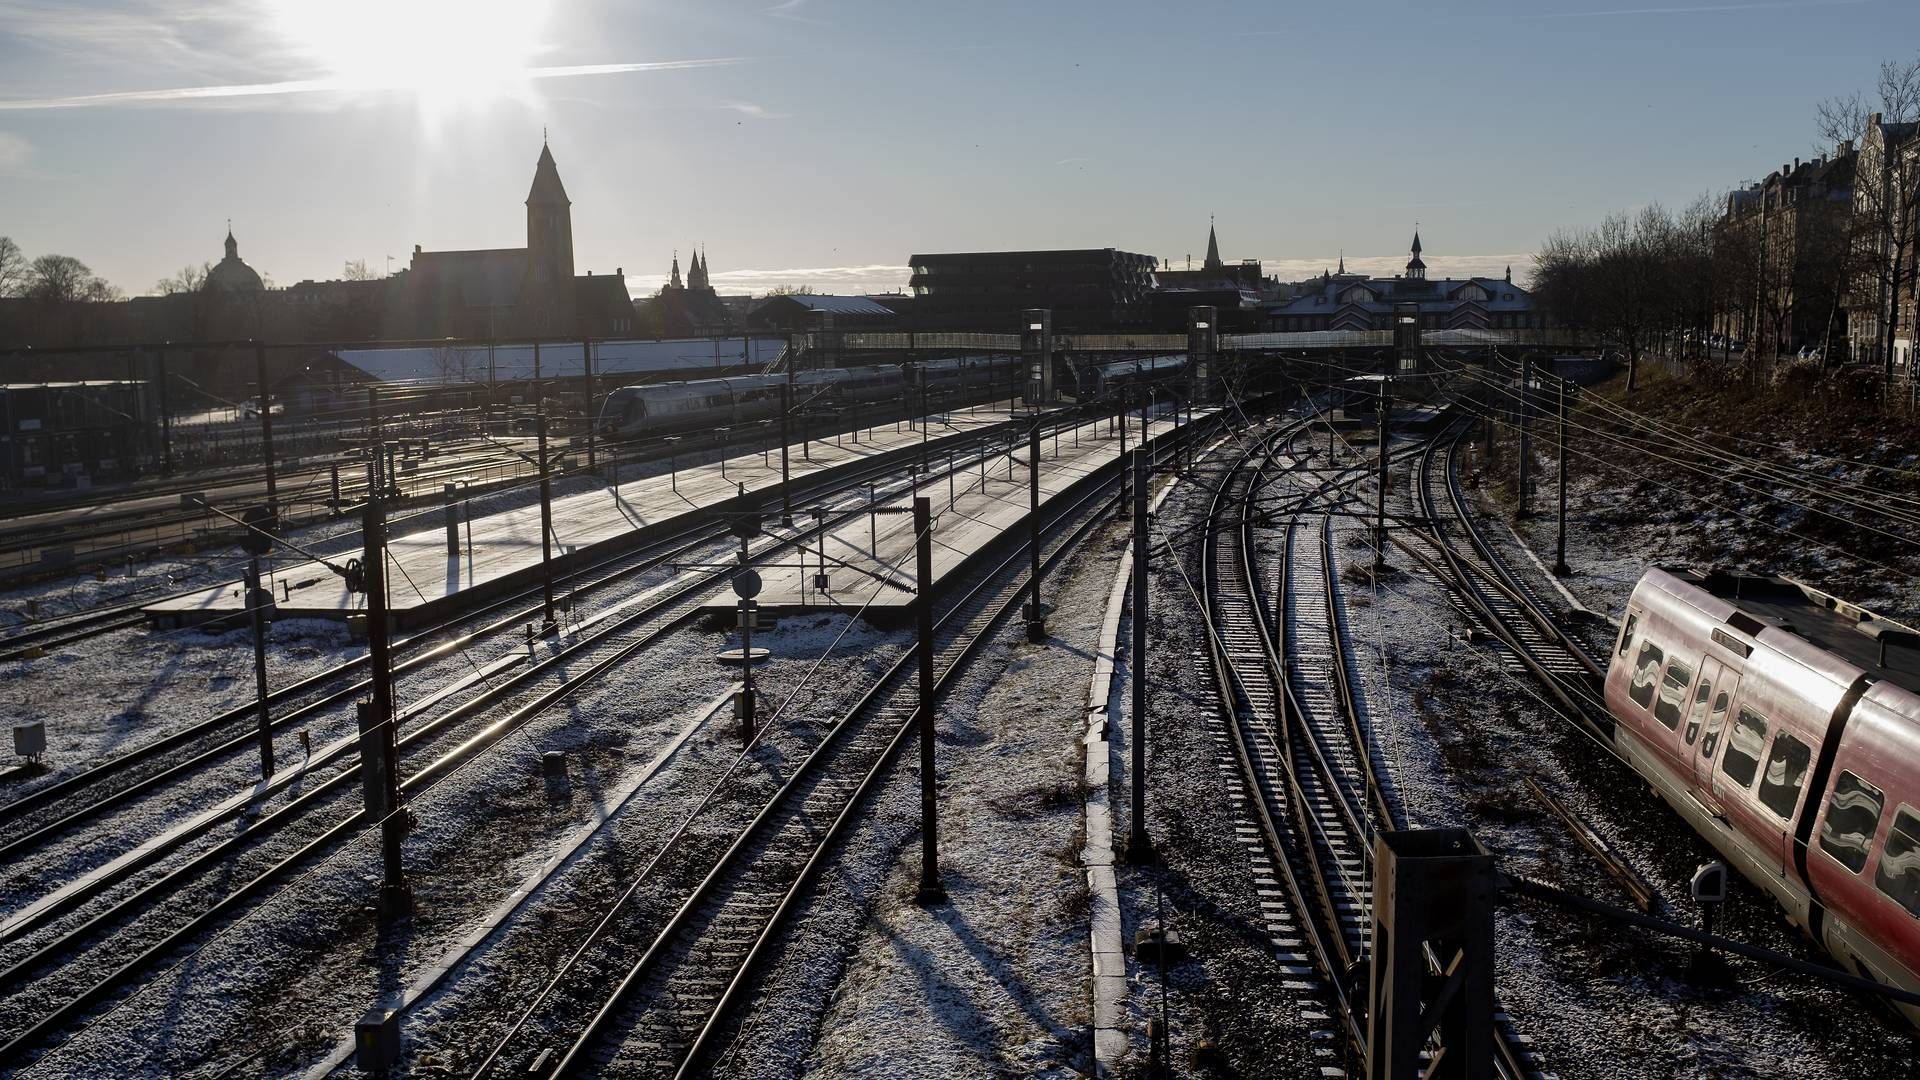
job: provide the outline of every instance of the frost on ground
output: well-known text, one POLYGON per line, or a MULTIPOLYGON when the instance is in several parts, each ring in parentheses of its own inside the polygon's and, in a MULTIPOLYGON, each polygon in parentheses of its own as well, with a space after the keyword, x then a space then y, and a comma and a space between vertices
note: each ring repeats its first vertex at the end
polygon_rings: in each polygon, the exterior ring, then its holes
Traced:
MULTIPOLYGON (((246 629, 152 631, 143 625, 53 649, 42 659, 0 662, 0 707, 14 723, 44 721, 48 740, 44 771, 7 786, 8 800, 206 718, 256 700, 250 631, 246 629)), ((247 560, 234 547, 192 555, 171 555, 134 565, 134 576, 78 574, 0 591, 0 626, 46 619, 119 603, 148 600, 179 591, 238 582, 247 560)), ((289 620, 269 626, 267 660, 269 689, 284 687, 365 652, 365 646, 350 641, 344 624, 315 620, 289 620)), ((287 537, 292 544, 330 556, 357 556, 363 546, 356 518, 342 518, 298 529, 287 537)), ((472 500, 476 516, 537 498, 537 493, 518 487, 472 500)), ((395 522, 393 535, 443 527, 438 511, 395 522)), ((304 562, 307 557, 287 547, 279 561, 304 562)), ((588 482, 577 478, 555 486, 557 494, 588 482)), ((270 580, 277 558, 263 560, 270 580)))
MULTIPOLYGON (((1468 640, 1441 587, 1416 573, 1375 592, 1349 585, 1349 615, 1356 638, 1378 654, 1359 663, 1371 698, 1392 694, 1400 707, 1376 712, 1415 825, 1466 825, 1496 853, 1503 868, 1624 907, 1625 893, 1523 787, 1528 776, 1571 807, 1649 878, 1667 906, 1659 914, 1688 924, 1698 921, 1687 896, 1692 869, 1715 856, 1623 766, 1557 716, 1528 675, 1484 642, 1468 640)), ((1498 923, 1499 990, 1521 1033, 1531 1036, 1547 1067, 1565 1077, 1824 1077, 1908 1075, 1917 1045, 1908 1028, 1873 1014, 1867 1002, 1814 981, 1735 959, 1731 986, 1697 978, 1690 946, 1532 903, 1503 902, 1498 923)), ((1911 589, 1864 584, 1871 575, 1779 530, 1807 531, 1795 512, 1748 492, 1736 497, 1703 479, 1683 488, 1753 518, 1708 506, 1649 481, 1669 479, 1655 458, 1636 459, 1614 448, 1610 468, 1592 464, 1572 472, 1567 556, 1576 573, 1564 583, 1587 607, 1615 615, 1648 562, 1719 563, 1779 572, 1899 609, 1911 589)), ((1566 607, 1536 560, 1528 558, 1508 526, 1515 524, 1542 563, 1554 561, 1551 457, 1537 459, 1536 517, 1513 523, 1513 448, 1503 440, 1489 459, 1475 447, 1463 461, 1468 494, 1478 505, 1484 530, 1514 571, 1554 607, 1566 607)), ((1741 883, 1716 928, 1737 938, 1819 961, 1799 935, 1783 928, 1771 903, 1741 883)), ((1657 382, 1647 397, 1684 414, 1684 388, 1657 382)), ((1602 621, 1584 629, 1604 657, 1613 633, 1602 621)), ((1763 414, 1742 431, 1769 430, 1763 414)), ((1823 542, 1840 543, 1841 534, 1820 532, 1823 542)), ((1726 406, 1708 398, 1703 415, 1726 406)), ((1535 447, 1551 449, 1551 428, 1535 447)))
POLYGON ((821 884, 795 927, 785 934, 750 1012, 715 1065, 715 1075, 734 1077, 824 1077, 1075 1076, 1090 1073, 1088 919, 1084 877, 1075 863, 1081 844, 1081 718, 1110 567, 1100 556, 1113 542, 1111 530, 1052 579, 1048 643, 1026 645, 1017 619, 1009 622, 943 705, 939 746, 941 867, 948 903, 924 907, 915 900, 919 875, 918 772, 911 748, 821 884))

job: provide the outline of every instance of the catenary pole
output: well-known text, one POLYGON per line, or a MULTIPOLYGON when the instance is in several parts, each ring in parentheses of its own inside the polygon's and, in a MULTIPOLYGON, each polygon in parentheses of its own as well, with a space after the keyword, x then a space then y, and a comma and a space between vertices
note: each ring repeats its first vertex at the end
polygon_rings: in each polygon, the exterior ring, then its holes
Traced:
POLYGON ((266 345, 256 342, 256 363, 259 386, 259 404, 265 466, 266 496, 268 509, 277 516, 278 512, 277 485, 269 393, 266 353, 266 345))
POLYGON ((1556 575, 1565 576, 1572 572, 1566 560, 1568 484, 1568 423, 1569 419, 1568 392, 1568 382, 1563 378, 1559 383, 1557 449, 1557 512, 1558 522, 1554 571, 1556 575))
POLYGON ((915 602, 918 680, 918 720, 920 741, 922 856, 918 898, 922 904, 942 903, 947 898, 939 872, 935 744, 936 728, 933 645, 933 597, 930 498, 916 495, 913 505, 915 540, 917 596, 915 602))
POLYGON ((1130 459, 1133 501, 1133 544, 1130 669, 1131 680, 1131 797, 1130 828, 1127 857, 1130 862, 1141 863, 1153 859, 1153 847, 1146 825, 1146 718, 1147 714, 1146 663, 1148 613, 1148 475, 1147 456, 1144 448, 1135 448, 1130 459))

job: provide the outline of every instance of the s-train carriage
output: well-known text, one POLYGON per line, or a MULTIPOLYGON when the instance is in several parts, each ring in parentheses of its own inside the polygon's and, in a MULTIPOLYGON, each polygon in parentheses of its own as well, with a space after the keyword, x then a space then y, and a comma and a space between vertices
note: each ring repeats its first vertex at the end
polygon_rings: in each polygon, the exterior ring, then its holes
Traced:
MULTIPOLYGON (((1646 571, 1629 601, 1604 685, 1616 748, 1634 769, 1744 876, 1776 899, 1792 920, 1849 969, 1862 976, 1920 993, 1920 633, 1785 578, 1658 568, 1646 571)), ((1920 1009, 1902 1005, 1907 1018, 1920 1024, 1920 1009)))
POLYGON ((1186 371, 1187 359, 1183 354, 1129 359, 1094 365, 1087 375, 1087 394, 1097 398, 1116 394, 1126 388, 1144 384, 1159 383, 1179 376, 1186 371))

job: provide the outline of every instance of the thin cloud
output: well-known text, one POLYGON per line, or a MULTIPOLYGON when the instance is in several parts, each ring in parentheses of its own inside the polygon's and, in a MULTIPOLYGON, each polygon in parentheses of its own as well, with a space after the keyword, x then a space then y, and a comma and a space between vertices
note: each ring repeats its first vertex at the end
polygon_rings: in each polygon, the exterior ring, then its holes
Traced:
POLYGON ((771 120, 787 118, 790 114, 771 111, 756 103, 748 102, 731 101, 724 103, 721 107, 757 120, 771 120))
POLYGON ((1848 6, 1856 6, 1875 2, 1872 0, 1760 0, 1760 2, 1745 2, 1711 5, 1698 5, 1561 12, 1533 13, 1527 17, 1547 19, 1586 18, 1618 16, 1707 13, 1848 6))
MULTIPOLYGON (((390 85, 334 78, 324 78, 253 83, 143 90, 32 99, 0 100, 0 112, 150 105, 190 105, 199 102, 246 98, 404 88, 410 84, 399 79, 390 85)), ((520 76, 530 80, 540 80, 717 67, 745 62, 743 56, 689 60, 543 67, 525 69, 520 76)))
POLYGON ((34 148, 28 140, 16 134, 0 131, 0 176, 14 176, 24 174, 27 170, 34 153, 34 148))

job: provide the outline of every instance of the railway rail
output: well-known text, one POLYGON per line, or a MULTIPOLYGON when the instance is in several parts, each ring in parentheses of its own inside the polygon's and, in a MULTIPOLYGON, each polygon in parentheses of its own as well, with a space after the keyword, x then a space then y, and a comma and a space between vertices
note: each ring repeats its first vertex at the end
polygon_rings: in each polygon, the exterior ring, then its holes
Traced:
MULTIPOLYGON (((664 922, 632 913, 627 904, 653 867, 641 874, 484 1062, 475 1075, 565 1075, 614 1064, 625 1075, 695 1076, 775 937, 862 809, 918 726, 913 675, 918 649, 910 649, 893 663, 825 733, 745 828, 741 829, 664 922), (603 983, 608 969, 625 973, 610 991, 603 983)), ((1026 553, 1015 544, 936 615, 936 695, 944 694, 999 626, 1020 609, 1026 553)), ((1100 523, 1099 507, 1112 501, 1104 485, 1089 485, 1068 507, 1051 513, 1048 568, 1067 556, 1100 523), (1080 520, 1060 536, 1063 521, 1080 520)))
MULTIPOLYGON (((28 976, 62 969, 70 960, 110 941, 125 954, 129 934, 102 935, 137 922, 141 930, 132 946, 139 951, 106 977, 80 988, 18 1032, 0 1052, 11 1056, 44 1046, 102 1002, 275 883, 356 835, 365 824, 353 803, 355 747, 343 739, 307 767, 338 769, 283 805, 252 819, 244 828, 196 854, 71 929, 43 943, 0 975, 0 983, 19 987, 28 976), (259 870, 240 875, 246 882, 165 930, 144 916, 178 891, 189 891, 206 869, 242 859, 259 870), (323 807, 345 807, 345 817, 328 826, 323 807), (302 826, 275 837, 290 822, 302 826)), ((401 755, 417 760, 444 749, 405 778, 403 792, 416 797, 519 727, 696 615, 691 599, 724 582, 727 571, 688 573, 622 608, 603 613, 608 625, 440 714, 402 730, 401 755), (489 723, 485 709, 506 700, 510 692, 532 697, 489 723)), ((8 924, 8 937, 24 934, 38 924, 109 889, 188 838, 171 838, 100 875, 95 885, 77 889, 8 924)), ((408 714, 424 716, 428 708, 480 681, 469 677, 464 686, 446 687, 411 706, 408 714)), ((199 822, 195 834, 255 804, 239 799, 223 813, 199 822)), ((805 532, 764 545, 754 556, 757 560, 804 540, 805 532)), ((832 480, 835 490, 857 489, 867 476, 847 473, 832 480)), ((358 692, 355 685, 328 696, 336 701, 358 692)), ((988 453, 995 447, 989 431, 979 440, 988 453)), ((860 506, 850 506, 843 516, 857 516, 860 506)), ((513 617, 494 625, 512 625, 513 617)))
MULTIPOLYGON (((1279 476, 1289 478, 1298 459, 1283 451, 1301 431, 1296 425, 1247 446, 1228 466, 1207 510, 1202 556, 1203 590, 1212 664, 1241 781, 1251 797, 1246 802, 1304 932, 1300 939, 1335 1006, 1343 1044, 1363 1061, 1367 1036, 1357 999, 1368 946, 1373 830, 1404 827, 1404 820, 1351 685, 1339 591, 1332 519, 1365 471, 1332 469, 1316 483, 1302 488, 1283 518, 1277 611, 1257 601, 1263 580, 1256 529, 1271 516, 1257 511, 1262 492, 1279 476)), ((1495 1061, 1502 1076, 1515 1080, 1540 1076, 1539 1064, 1500 1012, 1494 1034, 1495 1061)))

